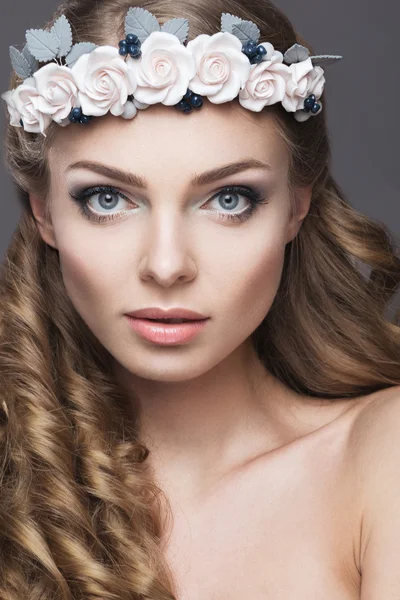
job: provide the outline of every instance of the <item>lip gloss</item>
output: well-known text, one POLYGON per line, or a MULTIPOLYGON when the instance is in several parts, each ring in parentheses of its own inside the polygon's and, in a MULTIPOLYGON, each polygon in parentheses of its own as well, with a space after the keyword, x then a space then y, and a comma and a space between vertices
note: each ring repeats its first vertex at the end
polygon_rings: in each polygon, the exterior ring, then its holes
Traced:
POLYGON ((188 321, 180 324, 170 324, 141 318, 137 318, 126 315, 131 326, 140 336, 148 341, 162 345, 174 345, 187 342, 193 339, 205 326, 208 319, 188 321))

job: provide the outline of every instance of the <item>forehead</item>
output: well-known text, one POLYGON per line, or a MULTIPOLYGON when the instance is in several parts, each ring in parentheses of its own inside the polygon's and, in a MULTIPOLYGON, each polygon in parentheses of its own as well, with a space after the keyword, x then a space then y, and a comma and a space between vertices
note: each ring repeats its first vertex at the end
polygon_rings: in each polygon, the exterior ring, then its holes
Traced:
POLYGON ((255 158, 268 163, 273 172, 286 172, 288 163, 288 153, 271 114, 253 113, 233 103, 217 105, 206 101, 202 108, 189 114, 184 114, 174 107, 157 104, 139 112, 131 121, 108 114, 99 118, 95 118, 87 125, 72 124, 65 127, 56 127, 55 135, 48 156, 52 178, 62 174, 70 164, 82 160, 99 162, 141 175, 152 183, 176 180, 178 172, 180 181, 189 180, 193 175, 219 166, 249 158, 255 158))

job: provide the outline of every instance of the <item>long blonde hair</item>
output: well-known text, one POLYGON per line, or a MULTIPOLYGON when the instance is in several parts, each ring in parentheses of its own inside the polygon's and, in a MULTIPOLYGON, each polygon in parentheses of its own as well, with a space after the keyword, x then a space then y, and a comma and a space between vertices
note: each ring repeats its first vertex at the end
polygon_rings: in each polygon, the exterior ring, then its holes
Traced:
MULTIPOLYGON (((5 135, 6 159, 23 211, 4 260, 0 282, 0 451, 1 463, 0 540, 0 597, 4 600, 126 600, 141 599, 174 600, 175 582, 159 545, 170 514, 167 499, 155 483, 146 462, 149 451, 141 441, 137 415, 128 414, 128 400, 112 375, 110 358, 71 304, 62 281, 58 252, 41 240, 30 206, 28 192, 46 193, 50 181, 46 156, 52 140, 52 123, 47 138, 7 125, 5 135)), ((275 122, 290 152, 290 184, 313 185, 311 208, 296 238, 286 246, 282 279, 272 307, 252 337, 260 359, 275 376, 302 394, 327 398, 354 397, 400 384, 400 331, 398 314, 391 323, 384 313, 400 282, 400 260, 388 229, 352 208, 330 173, 330 149, 325 116, 327 102, 323 98, 324 112, 302 124, 281 108, 274 108, 275 122), (367 278, 360 268, 362 264, 371 271, 367 278)), ((189 40, 202 33, 219 32, 222 11, 256 22, 261 31, 261 41, 270 41, 282 53, 297 41, 313 49, 296 33, 286 17, 267 0, 254 0, 244 3, 234 0, 150 0, 138 3, 156 15, 161 23, 171 18, 188 17, 190 24, 189 40)), ((115 32, 115 39, 122 39, 124 18, 132 0, 72 0, 61 5, 47 28, 64 13, 73 27, 74 42, 110 43, 109 32, 115 32)), ((14 75, 10 88, 21 82, 14 75)))

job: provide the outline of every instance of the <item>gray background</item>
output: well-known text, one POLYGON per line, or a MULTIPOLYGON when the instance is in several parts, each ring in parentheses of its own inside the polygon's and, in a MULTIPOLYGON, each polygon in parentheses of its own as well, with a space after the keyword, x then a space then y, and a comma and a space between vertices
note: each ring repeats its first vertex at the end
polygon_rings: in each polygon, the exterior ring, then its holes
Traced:
MULTIPOLYGON (((335 177, 354 207, 358 210, 386 224, 394 235, 396 242, 400 243, 399 162, 398 140, 400 135, 399 77, 400 45, 398 39, 398 24, 400 20, 400 7, 397 0, 381 0, 375 3, 364 0, 276 0, 275 4, 285 12, 298 30, 313 46, 316 54, 338 54, 345 57, 336 64, 326 67, 326 94, 329 104, 327 113, 333 153, 332 169, 335 177)), ((15 0, 8 2, 1 0, 0 39, 0 93, 7 90, 10 73, 9 46, 14 45, 22 49, 26 29, 42 27, 60 2, 53 0, 15 0)), ((20 213, 10 179, 3 165, 3 148, 1 148, 0 255, 4 255, 20 213)), ((0 127, 4 126, 4 110, 0 110, 0 127)))

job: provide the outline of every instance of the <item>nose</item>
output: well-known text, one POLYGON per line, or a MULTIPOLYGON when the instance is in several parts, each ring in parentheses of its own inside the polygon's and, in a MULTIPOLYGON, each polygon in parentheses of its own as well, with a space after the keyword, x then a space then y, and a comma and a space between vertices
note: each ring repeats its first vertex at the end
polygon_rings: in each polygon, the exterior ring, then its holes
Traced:
POLYGON ((150 229, 146 238, 145 248, 139 266, 139 275, 142 280, 147 281, 153 280, 163 287, 170 287, 177 281, 184 282, 192 280, 197 275, 197 270, 195 262, 192 257, 190 252, 193 248, 190 246, 189 235, 183 232, 184 225, 181 220, 175 217, 170 213, 162 218, 160 217, 151 229, 150 229))

